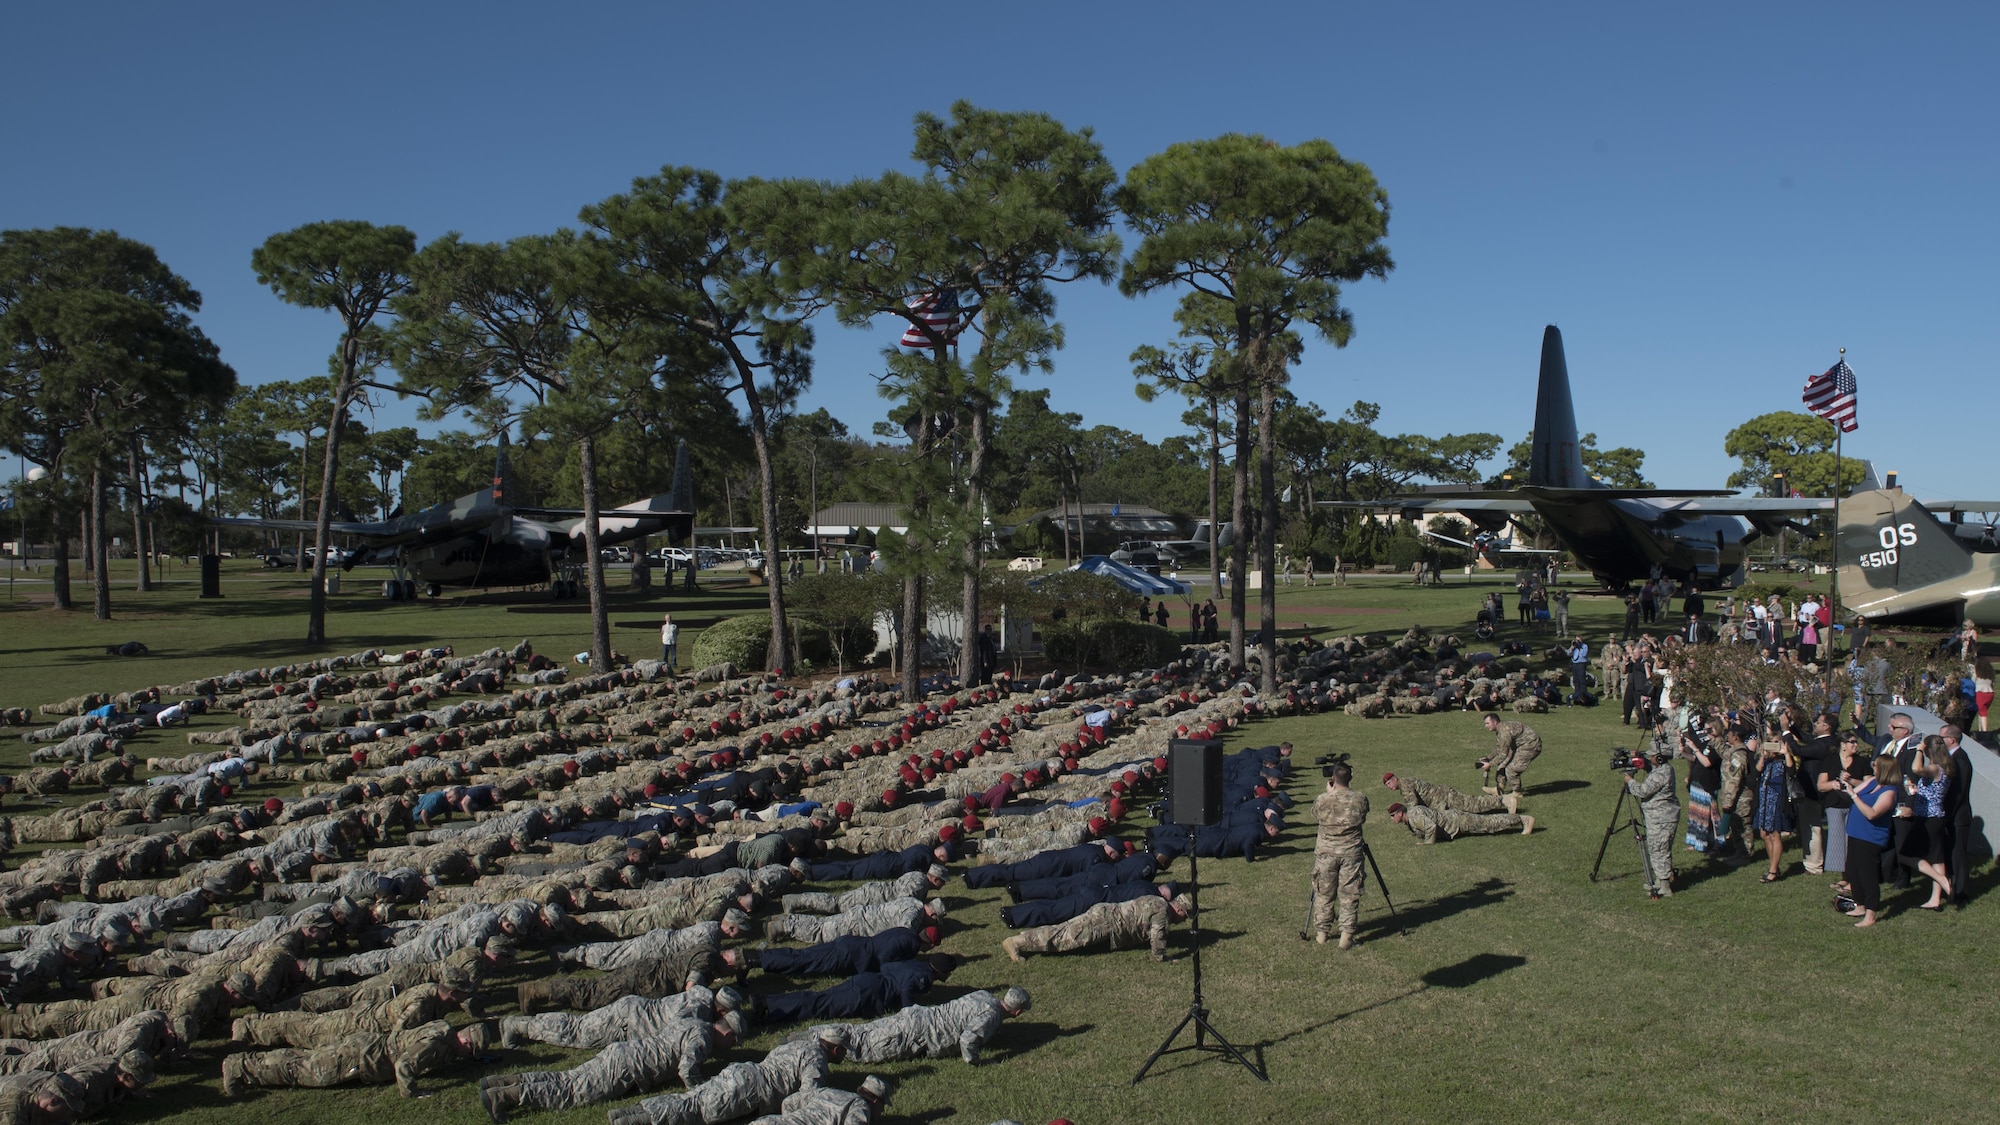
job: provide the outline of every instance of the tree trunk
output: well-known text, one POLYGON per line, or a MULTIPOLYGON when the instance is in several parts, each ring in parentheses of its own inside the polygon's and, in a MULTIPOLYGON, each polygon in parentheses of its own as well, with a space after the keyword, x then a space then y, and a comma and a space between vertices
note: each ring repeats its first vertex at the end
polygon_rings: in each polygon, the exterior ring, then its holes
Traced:
POLYGON ((65 519, 58 512, 52 522, 55 533, 52 578, 54 604, 56 608, 66 610, 74 609, 69 551, 71 541, 67 533, 65 519))
POLYGON ((108 539, 106 523, 104 475, 101 466, 94 466, 90 476, 91 537, 88 547, 94 569, 93 579, 94 617, 101 621, 111 619, 110 584, 108 570, 108 539))
POLYGON ((147 551, 147 541, 144 531, 144 500, 140 464, 140 440, 136 433, 129 438, 128 453, 128 470, 130 478, 128 493, 131 499, 135 554, 137 565, 136 589, 141 592, 148 592, 153 588, 147 551))
POLYGON ((959 673, 961 684, 968 685, 978 682, 980 669, 978 638, 980 608, 979 583, 983 549, 983 481, 990 437, 990 405, 983 401, 972 409, 970 420, 972 430, 969 455, 965 472, 968 537, 962 548, 962 635, 959 673))
POLYGON ((349 401, 354 391, 353 374, 358 364, 359 340, 351 331, 343 341, 342 358, 342 375, 335 388, 333 404, 325 447, 319 504, 315 522, 315 549, 309 589, 309 620, 306 641, 309 645, 321 645, 327 641, 325 580, 330 542, 330 528, 339 446, 349 401))
POLYGON ((1273 373, 1265 372, 1260 380, 1257 426, 1260 494, 1259 500, 1258 551, 1261 576, 1260 604, 1261 662, 1259 690, 1267 695, 1276 692, 1276 566, 1275 545, 1277 505, 1275 480, 1274 415, 1278 386, 1273 373))
POLYGON ((583 435, 577 442, 584 515, 582 524, 585 544, 587 586, 589 593, 591 621, 591 657, 593 670, 602 673, 612 669, 612 648, 610 639, 603 566, 600 550, 599 508, 593 436, 583 435))
MULTIPOLYGON (((913 489, 907 518, 909 525, 904 542, 905 565, 912 567, 904 580, 901 638, 902 657, 901 684, 905 706, 921 700, 921 638, 927 623, 924 602, 924 580, 910 540, 929 532, 929 495, 922 475, 925 470, 918 468, 912 472, 913 489)), ((911 455, 914 460, 928 459, 931 451, 932 414, 925 407, 912 440, 911 455)))
POLYGON ((1208 478, 1208 504, 1211 595, 1219 591, 1221 584, 1222 563, 1220 558, 1219 503, 1219 463, 1221 452, 1219 429, 1220 404, 1219 397, 1211 395, 1209 399, 1210 415, 1210 460, 1208 478))
POLYGON ((1247 610, 1245 586, 1248 538, 1250 525, 1248 472, 1252 449, 1252 433, 1250 391, 1248 381, 1240 377, 1236 380, 1234 401, 1235 423, 1235 459, 1232 468, 1232 520, 1235 531, 1235 540, 1229 565, 1229 639, 1229 659, 1233 669, 1244 669, 1245 621, 1247 610))
POLYGON ((739 373, 749 419, 758 471, 766 577, 771 627, 765 670, 780 670, 790 663, 793 644, 786 618, 783 591, 783 565, 775 474, 769 443, 768 420, 754 381, 754 371, 738 357, 739 373))

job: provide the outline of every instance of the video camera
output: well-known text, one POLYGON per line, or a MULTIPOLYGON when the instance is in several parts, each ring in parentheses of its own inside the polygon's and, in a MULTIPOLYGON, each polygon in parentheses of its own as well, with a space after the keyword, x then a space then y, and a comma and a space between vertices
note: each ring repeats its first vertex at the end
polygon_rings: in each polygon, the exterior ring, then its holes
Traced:
POLYGON ((1624 747, 1614 747, 1610 752, 1608 765, 1611 769, 1626 772, 1648 769, 1669 756, 1667 752, 1656 750, 1651 756, 1642 751, 1634 751, 1624 747))
POLYGON ((1321 767, 1322 775, 1331 778, 1334 765, 1345 765, 1352 769, 1349 752, 1321 754, 1314 759, 1315 765, 1321 767))

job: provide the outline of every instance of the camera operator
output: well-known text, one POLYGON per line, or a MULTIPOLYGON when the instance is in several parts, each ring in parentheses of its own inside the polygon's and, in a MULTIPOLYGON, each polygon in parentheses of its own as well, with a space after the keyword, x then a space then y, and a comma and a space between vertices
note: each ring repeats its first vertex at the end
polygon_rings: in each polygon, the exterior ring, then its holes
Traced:
POLYGON ((1656 900, 1673 895, 1672 843, 1678 829, 1680 809, 1669 747, 1656 743, 1651 753, 1632 753, 1624 767, 1626 791, 1638 801, 1644 833, 1639 841, 1646 883, 1645 888, 1650 899, 1656 900))
POLYGON ((1314 802, 1314 814, 1318 826, 1312 882, 1314 939, 1322 945, 1328 940, 1338 907, 1339 947, 1346 950, 1354 944, 1363 885, 1363 826, 1370 806, 1366 796, 1349 788, 1353 769, 1344 761, 1336 761, 1323 767, 1327 788, 1314 802))

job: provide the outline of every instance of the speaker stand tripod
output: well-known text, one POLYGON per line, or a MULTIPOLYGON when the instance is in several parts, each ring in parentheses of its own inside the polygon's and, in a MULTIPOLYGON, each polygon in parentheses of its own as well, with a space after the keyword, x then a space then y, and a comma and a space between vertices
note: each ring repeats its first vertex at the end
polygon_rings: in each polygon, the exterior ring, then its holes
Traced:
POLYGON ((1137 1085, 1163 1056, 1173 1051, 1192 1050, 1228 1056, 1261 1081, 1270 1082, 1266 1072, 1226 1039, 1209 1021, 1202 994, 1201 943, 1199 920, 1198 841, 1199 827, 1189 828, 1189 854, 1190 932, 1193 966, 1193 994, 1189 1010, 1157 1049, 1149 1055, 1133 1078, 1132 1084, 1137 1085), (1195 1025, 1195 1040, 1192 1045, 1176 1048, 1172 1046, 1189 1024, 1195 1025))

